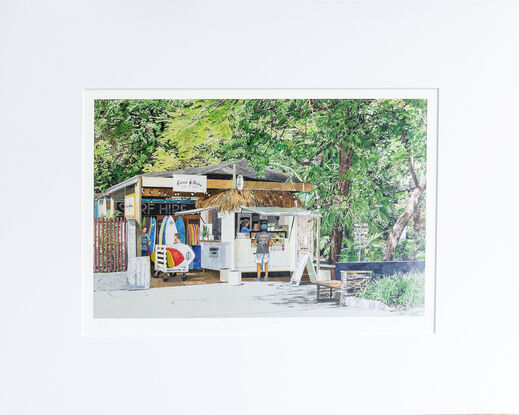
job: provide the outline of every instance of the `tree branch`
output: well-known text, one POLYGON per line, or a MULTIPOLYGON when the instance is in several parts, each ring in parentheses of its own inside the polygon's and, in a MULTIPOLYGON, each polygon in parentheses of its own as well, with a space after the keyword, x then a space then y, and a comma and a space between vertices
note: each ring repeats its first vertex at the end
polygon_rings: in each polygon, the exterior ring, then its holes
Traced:
POLYGON ((418 181, 414 167, 413 162, 412 156, 408 156, 408 161, 409 161, 412 178, 414 183, 416 187, 421 188, 421 187, 418 181))
POLYGON ((281 163, 272 162, 268 164, 270 165, 277 166, 286 170, 288 170, 292 172, 296 178, 300 180, 301 182, 305 182, 304 181, 296 171, 292 168, 288 166, 280 164, 281 163))
POLYGON ((306 161, 298 161, 300 164, 305 165, 310 165, 315 158, 325 150, 329 148, 334 142, 332 141, 331 140, 328 144, 323 147, 322 147, 315 153, 314 154, 310 160, 306 161))

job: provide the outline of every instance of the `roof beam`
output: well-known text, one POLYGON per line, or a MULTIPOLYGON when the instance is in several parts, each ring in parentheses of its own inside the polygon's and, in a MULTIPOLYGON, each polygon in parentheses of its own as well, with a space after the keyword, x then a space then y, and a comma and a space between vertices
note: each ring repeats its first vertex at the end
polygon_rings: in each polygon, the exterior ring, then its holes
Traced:
MULTIPOLYGON (((298 192, 311 191, 314 187, 314 185, 310 183, 291 183, 259 181, 244 181, 243 189, 254 190, 268 190, 287 191, 298 192)), ((142 187, 169 188, 173 188, 173 179, 165 177, 150 177, 142 176, 142 187)), ((227 190, 233 188, 233 181, 231 180, 207 179, 207 189, 218 189, 227 190)))

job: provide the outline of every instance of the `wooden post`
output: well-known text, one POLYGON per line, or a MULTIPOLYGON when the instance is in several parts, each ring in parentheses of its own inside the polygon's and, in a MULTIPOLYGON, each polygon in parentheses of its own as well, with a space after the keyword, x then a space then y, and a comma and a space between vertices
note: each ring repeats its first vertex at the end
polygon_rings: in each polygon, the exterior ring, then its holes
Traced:
POLYGON ((97 220, 98 219, 94 218, 94 226, 93 230, 94 236, 94 272, 98 271, 97 270, 97 220))
POLYGON ((115 217, 114 212, 115 214, 115 201, 112 194, 111 196, 110 194, 110 217, 113 218, 115 217))
POLYGON ((123 225, 124 225, 123 229, 124 241, 124 270, 126 270, 128 261, 128 255, 127 248, 128 244, 127 231, 127 221, 124 217, 123 225))
POLYGON ((102 268, 101 268, 103 272, 107 272, 106 267, 105 253, 106 251, 105 246, 106 242, 105 231, 105 225, 104 218, 101 218, 101 260, 102 268))
POLYGON ((320 232, 321 218, 317 216, 317 227, 316 231, 317 235, 316 234, 317 245, 316 249, 317 265, 317 279, 319 282, 320 278, 320 232))
POLYGON ((107 251, 108 255, 107 262, 109 271, 113 272, 112 253, 113 255, 112 248, 112 223, 110 219, 106 217, 108 230, 107 251))
POLYGON ((124 218, 119 218, 118 225, 118 241, 119 245, 118 254, 119 258, 118 263, 118 267, 119 271, 123 271, 123 262, 124 244, 123 246, 124 240, 124 236, 123 232, 124 224, 123 225, 124 218))
POLYGON ((139 176, 138 180, 135 185, 135 209, 136 231, 136 237, 137 241, 136 246, 137 251, 136 255, 137 257, 141 256, 141 232, 142 210, 142 176, 139 176))

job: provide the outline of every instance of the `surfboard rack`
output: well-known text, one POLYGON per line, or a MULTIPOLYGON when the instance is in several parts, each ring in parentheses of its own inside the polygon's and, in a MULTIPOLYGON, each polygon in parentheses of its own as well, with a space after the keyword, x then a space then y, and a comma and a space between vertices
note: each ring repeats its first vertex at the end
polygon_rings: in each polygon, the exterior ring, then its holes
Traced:
POLYGON ((160 271, 163 273, 163 280, 168 281, 170 276, 173 277, 177 273, 181 273, 181 277, 182 281, 186 281, 187 277, 187 273, 189 270, 189 263, 184 264, 176 267, 169 268, 167 265, 167 250, 165 245, 155 245, 155 272, 154 277, 157 278, 160 271))

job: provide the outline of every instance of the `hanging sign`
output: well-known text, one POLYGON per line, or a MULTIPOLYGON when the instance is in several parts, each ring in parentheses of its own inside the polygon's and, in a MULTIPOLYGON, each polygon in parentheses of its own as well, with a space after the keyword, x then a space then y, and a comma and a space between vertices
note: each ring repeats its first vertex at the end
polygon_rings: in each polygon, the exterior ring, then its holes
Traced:
POLYGON ((133 193, 125 196, 124 207, 124 216, 127 217, 135 217, 135 194, 133 193))
POLYGON ((238 175, 236 179, 236 186, 239 191, 243 190, 244 182, 243 176, 242 175, 238 175))
POLYGON ((173 174, 173 191, 178 192, 204 193, 206 193, 207 189, 207 177, 200 175, 193 175, 173 174))

